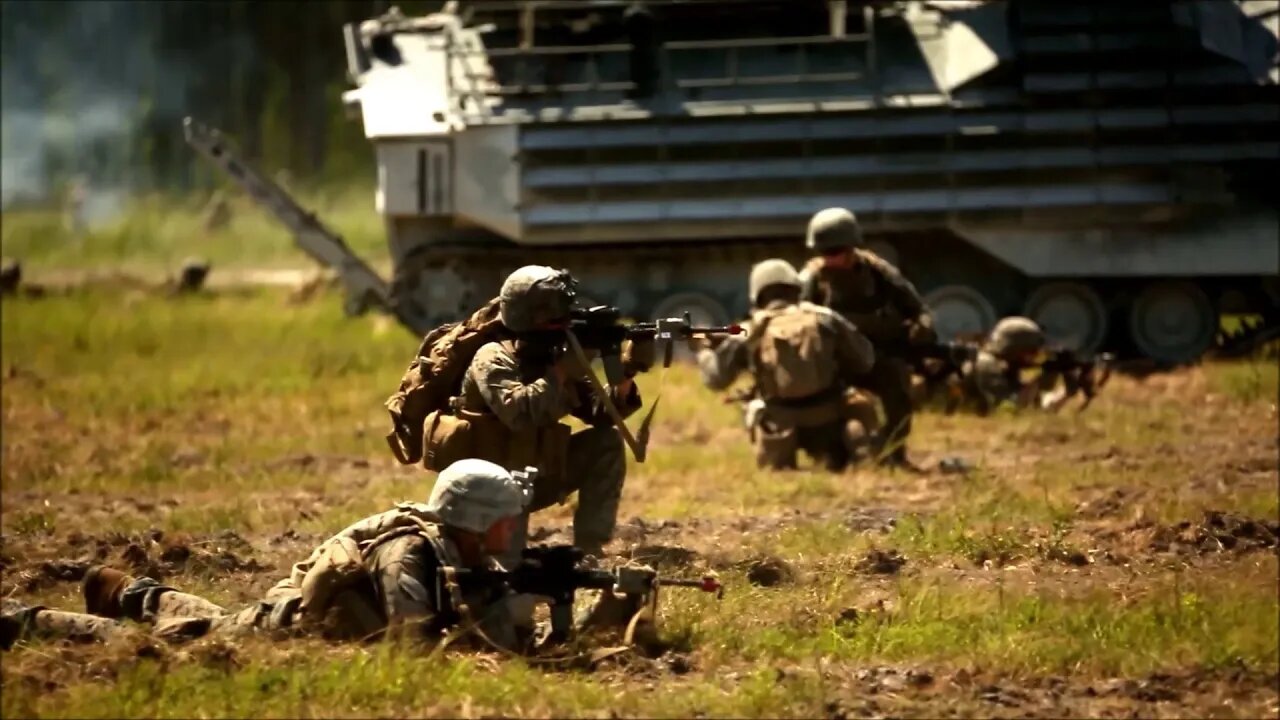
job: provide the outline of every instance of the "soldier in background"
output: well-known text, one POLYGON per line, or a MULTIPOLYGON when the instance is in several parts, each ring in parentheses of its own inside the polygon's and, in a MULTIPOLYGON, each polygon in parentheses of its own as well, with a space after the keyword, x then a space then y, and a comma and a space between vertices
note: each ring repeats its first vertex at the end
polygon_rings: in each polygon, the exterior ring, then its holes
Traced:
POLYGON ((1014 316, 1005 318, 998 322, 982 345, 975 359, 964 364, 960 382, 964 404, 976 408, 979 413, 985 415, 1004 403, 1011 403, 1018 408, 1033 407, 1044 384, 1056 382, 1056 377, 1040 377, 1035 382, 1023 383, 1021 378, 1023 371, 1037 366, 1039 358, 1046 346, 1046 338, 1041 328, 1029 318, 1014 316))
POLYGON ((795 468, 799 448, 833 471, 839 471, 865 451, 875 409, 848 394, 854 380, 871 370, 875 361, 871 343, 844 318, 827 308, 800 301, 801 281, 794 267, 784 260, 771 258, 752 267, 748 290, 754 308, 744 335, 726 337, 716 348, 699 347, 697 357, 703 383, 714 391, 726 388, 744 371, 753 374, 757 396, 748 405, 749 427, 759 467, 776 469, 795 468))
POLYGON ((465 593, 456 586, 437 583, 441 567, 497 569, 493 556, 507 550, 528 498, 527 489, 507 471, 484 460, 460 459, 439 474, 427 504, 401 503, 394 509, 360 520, 317 547, 305 561, 295 564, 290 575, 267 592, 264 600, 235 612, 147 577, 135 578, 107 566, 92 567, 83 580, 86 614, 20 606, 8 600, 0 619, 0 645, 7 648, 18 639, 34 635, 103 642, 130 630, 124 619, 151 624, 157 637, 180 640, 219 632, 315 630, 336 639, 365 639, 387 635, 411 639, 441 640, 445 631, 464 622, 478 625, 488 641, 513 650, 523 643, 511 621, 510 596, 475 590, 465 593))
POLYGON ((859 384, 878 396, 884 409, 885 425, 879 448, 883 463, 914 468, 906 458, 906 441, 911 431, 912 407, 910 388, 910 366, 905 354, 910 345, 935 343, 936 337, 931 315, 914 287, 893 265, 866 249, 861 230, 853 213, 841 208, 829 208, 814 214, 808 226, 806 248, 815 255, 801 271, 803 299, 832 309, 841 314, 872 342, 875 348, 875 364, 859 384))

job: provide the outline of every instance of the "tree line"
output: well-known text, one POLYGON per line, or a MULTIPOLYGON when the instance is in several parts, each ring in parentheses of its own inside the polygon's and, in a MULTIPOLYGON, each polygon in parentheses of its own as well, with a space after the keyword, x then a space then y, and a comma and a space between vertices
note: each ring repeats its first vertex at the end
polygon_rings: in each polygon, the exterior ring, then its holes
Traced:
POLYGON ((335 0, 273 0, 269 2, 210 0, 95 0, 76 2, 4 2, 3 43, 6 152, 38 152, 50 185, 74 175, 122 176, 92 182, 126 181, 136 189, 184 190, 213 185, 216 173, 184 144, 180 119, 189 114, 235 138, 247 158, 271 169, 285 168, 302 183, 368 180, 373 174, 372 148, 365 140, 359 118, 346 118, 340 95, 353 87, 347 75, 342 25, 376 16, 395 3, 409 16, 438 10, 439 1, 335 0), (27 139, 20 118, 36 118, 40 131, 27 139))

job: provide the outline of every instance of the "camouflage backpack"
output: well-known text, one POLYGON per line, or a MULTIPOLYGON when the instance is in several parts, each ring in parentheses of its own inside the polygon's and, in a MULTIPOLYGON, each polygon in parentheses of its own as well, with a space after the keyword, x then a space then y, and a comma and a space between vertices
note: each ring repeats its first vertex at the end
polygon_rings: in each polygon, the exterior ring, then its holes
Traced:
POLYGON ((410 465, 421 461, 423 453, 423 423, 429 413, 446 409, 450 399, 459 391, 463 377, 473 357, 484 344, 496 340, 502 325, 499 316, 499 300, 494 298, 464 321, 444 325, 431 331, 424 337, 416 356, 403 376, 398 389, 385 403, 392 419, 392 430, 386 437, 390 449, 401 464, 410 465))
POLYGON ((831 388, 837 378, 832 346, 821 329, 821 314, 830 311, 805 303, 777 309, 758 311, 752 316, 752 329, 747 341, 753 355, 754 372, 760 391, 766 399, 799 399, 811 396, 831 388))

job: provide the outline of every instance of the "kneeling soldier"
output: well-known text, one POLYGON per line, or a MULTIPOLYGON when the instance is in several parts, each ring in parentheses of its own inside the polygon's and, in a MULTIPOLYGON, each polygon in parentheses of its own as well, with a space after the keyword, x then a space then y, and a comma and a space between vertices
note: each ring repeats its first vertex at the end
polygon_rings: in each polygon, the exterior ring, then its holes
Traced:
POLYGON ((759 467, 795 468, 797 449, 802 449, 835 472, 843 468, 865 448, 870 423, 874 422, 874 408, 850 404, 852 381, 870 370, 876 360, 870 342, 837 312, 800 300, 801 282, 796 270, 784 260, 770 259, 753 266, 748 283, 753 309, 745 335, 727 337, 716 348, 700 348, 697 358, 705 386, 717 390, 727 388, 743 370, 752 373, 756 384, 755 416, 750 424, 759 467))

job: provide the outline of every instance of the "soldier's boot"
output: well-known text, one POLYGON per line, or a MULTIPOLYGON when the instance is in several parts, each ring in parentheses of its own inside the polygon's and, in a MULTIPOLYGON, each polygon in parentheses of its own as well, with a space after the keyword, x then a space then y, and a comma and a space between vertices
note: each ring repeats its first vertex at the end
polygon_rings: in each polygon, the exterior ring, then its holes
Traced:
POLYGON ((794 427, 775 431, 762 426, 756 430, 756 437, 755 446, 757 467, 761 469, 784 470, 797 468, 798 440, 794 427))
POLYGON ((842 441, 850 464, 858 464, 867 458, 871 450, 870 444, 871 436, 861 421, 855 419, 845 421, 842 431, 842 441))
POLYGON ((121 601, 125 589, 135 582, 135 578, 121 571, 105 565, 95 565, 86 572, 82 582, 82 593, 87 613, 106 618, 121 618, 124 613, 121 601))
POLYGON ((174 618, 216 618, 226 614, 225 609, 200 597, 180 592, 149 577, 136 578, 114 568, 98 564, 87 571, 81 587, 86 609, 91 614, 108 618, 126 618, 137 621, 153 622, 159 619, 174 618))

